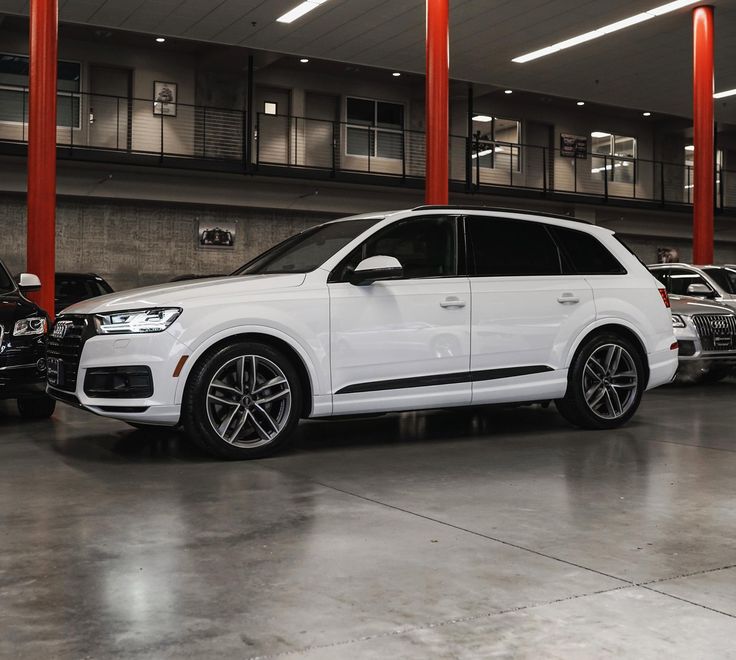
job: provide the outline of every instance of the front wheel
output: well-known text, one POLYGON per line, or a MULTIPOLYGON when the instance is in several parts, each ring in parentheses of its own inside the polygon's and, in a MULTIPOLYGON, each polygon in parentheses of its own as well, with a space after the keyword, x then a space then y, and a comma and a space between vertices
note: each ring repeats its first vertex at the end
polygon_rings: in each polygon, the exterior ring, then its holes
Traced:
POLYGON ((557 408, 568 421, 580 427, 591 429, 607 429, 616 428, 626 423, 634 414, 638 408, 645 385, 645 370, 641 357, 632 342, 618 335, 606 333, 589 339, 577 352, 569 371, 567 392, 564 398, 556 401, 557 408))
POLYGON ((250 459, 270 455, 284 447, 299 421, 302 401, 301 383, 295 367, 285 355, 270 346, 256 342, 241 342, 220 348, 200 362, 191 373, 185 396, 182 418, 185 430, 191 439, 206 451, 222 458, 233 459, 250 459))
POLYGON ((47 419, 51 417, 55 411, 56 401, 44 393, 38 395, 18 397, 17 402, 17 406, 20 416, 25 419, 47 419))

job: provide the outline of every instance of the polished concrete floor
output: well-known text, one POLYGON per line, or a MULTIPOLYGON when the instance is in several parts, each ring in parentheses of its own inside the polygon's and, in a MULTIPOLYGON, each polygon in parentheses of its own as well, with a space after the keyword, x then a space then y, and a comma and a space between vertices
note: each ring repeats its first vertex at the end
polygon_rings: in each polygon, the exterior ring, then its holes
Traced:
POLYGON ((637 418, 622 431, 592 433, 570 429, 551 408, 486 409, 407 414, 360 420, 303 423, 295 446, 285 455, 256 462, 222 464, 198 453, 174 433, 157 437, 64 406, 51 421, 20 423, 12 406, 0 402, 0 657, 22 658, 356 658, 736 658, 736 383, 689 389, 667 388, 648 394, 637 418))

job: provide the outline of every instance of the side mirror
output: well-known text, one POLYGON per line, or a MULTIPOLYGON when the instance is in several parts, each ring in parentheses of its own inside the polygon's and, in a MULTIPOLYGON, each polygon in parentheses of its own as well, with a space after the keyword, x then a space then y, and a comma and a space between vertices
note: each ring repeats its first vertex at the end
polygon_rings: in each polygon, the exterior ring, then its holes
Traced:
POLYGON ((403 269, 401 264, 395 257, 378 255, 377 256, 369 257, 360 262, 355 270, 350 276, 350 283, 357 286, 362 286, 371 284, 377 281, 390 280, 395 280, 403 277, 403 269))
POLYGON ((693 283, 688 286, 687 290, 687 294, 692 296, 714 298, 715 294, 710 287, 705 284, 701 283, 693 283))
POLYGON ((22 273, 17 277, 18 286, 22 293, 27 293, 40 290, 41 286, 41 281, 35 274, 27 273, 22 273))

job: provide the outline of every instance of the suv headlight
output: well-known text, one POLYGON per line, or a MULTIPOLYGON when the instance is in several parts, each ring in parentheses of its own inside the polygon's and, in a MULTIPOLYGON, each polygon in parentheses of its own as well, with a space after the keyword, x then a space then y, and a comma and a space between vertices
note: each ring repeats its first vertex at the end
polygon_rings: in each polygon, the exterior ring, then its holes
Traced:
POLYGON ((17 337, 22 336, 27 336, 44 335, 47 331, 47 320, 43 317, 29 317, 29 318, 18 320, 14 326, 13 335, 17 337))
POLYGON ((673 328, 684 328, 687 326, 686 325, 682 316, 673 313, 672 318, 672 324, 673 328))
POLYGON ((180 308, 152 308, 116 312, 95 315, 95 326, 98 334, 116 334, 149 333, 163 332, 178 318, 182 311, 180 308))

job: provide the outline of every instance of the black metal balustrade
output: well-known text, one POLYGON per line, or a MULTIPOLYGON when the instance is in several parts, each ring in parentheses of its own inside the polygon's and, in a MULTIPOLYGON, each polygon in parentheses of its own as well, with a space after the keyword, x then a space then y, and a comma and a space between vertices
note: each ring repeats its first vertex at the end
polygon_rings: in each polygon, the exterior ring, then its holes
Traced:
MULTIPOLYGON (((59 92, 57 141, 61 157, 74 157, 75 153, 105 161, 107 154, 125 154, 167 162, 187 163, 194 168, 214 165, 265 173, 312 172, 321 176, 365 175, 420 186, 425 172, 425 133, 419 131, 292 116, 256 113, 251 140, 252 163, 246 162, 248 132, 245 111, 182 103, 159 105, 152 100, 96 94, 59 92)), ((482 140, 475 136, 450 135, 449 169, 452 186, 470 193, 496 193, 511 189, 538 195, 579 195, 604 200, 640 200, 662 204, 687 205, 693 202, 693 173, 690 165, 595 153, 569 157, 548 146, 482 140)), ((0 144, 26 143, 28 134, 27 88, 3 88, 4 97, 0 106, 0 144)), ((736 210, 736 172, 720 168, 716 174, 716 207, 736 210)))

